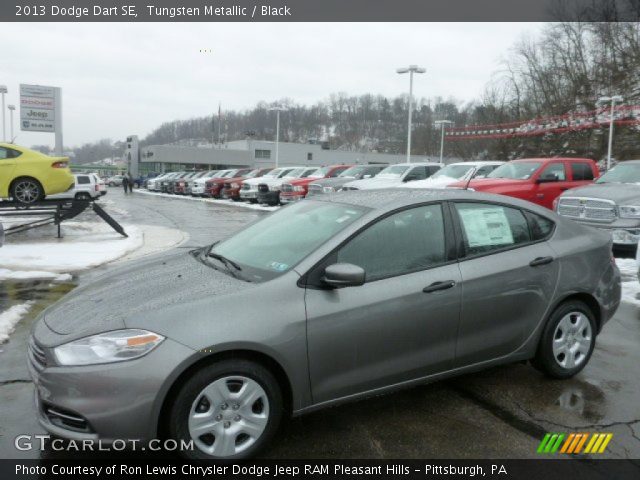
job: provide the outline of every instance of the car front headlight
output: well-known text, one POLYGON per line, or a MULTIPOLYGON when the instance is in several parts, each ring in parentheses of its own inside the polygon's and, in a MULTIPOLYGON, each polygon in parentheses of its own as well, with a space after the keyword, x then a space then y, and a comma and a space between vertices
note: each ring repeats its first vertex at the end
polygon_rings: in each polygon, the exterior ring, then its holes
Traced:
POLYGON ((336 188, 335 188, 331 186, 326 186, 324 187, 323 188, 323 192, 326 193, 331 193, 336 191, 336 188))
POLYGON ((627 205, 629 206, 620 206, 619 209, 619 215, 621 218, 625 218, 636 219, 640 218, 640 206, 631 206, 627 205))
POLYGON ((294 186, 293 189, 293 191, 298 192, 304 192, 304 188, 301 186, 294 186))
POLYGON ((240 187, 241 186, 237 183, 231 183, 231 188, 236 189, 240 187))
POLYGON ((126 329, 107 332, 82 338, 59 346, 54 348, 54 354, 59 365, 70 366, 90 365, 125 361, 141 357, 152 351, 166 338, 150 331, 138 329, 126 329))

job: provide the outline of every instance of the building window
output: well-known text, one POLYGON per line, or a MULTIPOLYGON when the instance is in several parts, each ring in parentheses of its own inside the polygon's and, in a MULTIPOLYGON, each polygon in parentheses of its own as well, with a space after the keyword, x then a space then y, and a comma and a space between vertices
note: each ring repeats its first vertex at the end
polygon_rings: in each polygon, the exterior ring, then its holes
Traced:
POLYGON ((265 159, 270 159, 271 157, 271 151, 269 150, 262 150, 256 149, 255 152, 255 157, 256 159, 260 158, 265 159))
POLYGON ((307 153, 307 159, 308 161, 312 161, 313 159, 313 154, 311 153, 307 153))

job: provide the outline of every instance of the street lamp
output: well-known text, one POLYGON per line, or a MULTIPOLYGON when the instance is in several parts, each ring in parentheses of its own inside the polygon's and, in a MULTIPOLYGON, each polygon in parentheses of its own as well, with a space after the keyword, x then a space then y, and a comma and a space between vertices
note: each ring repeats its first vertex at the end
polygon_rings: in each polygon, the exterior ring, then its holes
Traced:
POLYGON ((441 132, 441 136, 440 157, 440 163, 444 162, 443 161, 443 154, 444 140, 445 126, 453 124, 454 122, 447 120, 438 120, 433 123, 437 126, 440 126, 441 132))
POLYGON ((411 162, 410 161, 411 149, 411 138, 412 118, 413 96, 413 73, 425 73, 426 69, 419 67, 416 65, 410 65, 409 67, 399 68, 396 70, 398 74, 402 74, 409 73, 410 78, 409 101, 408 123, 407 146, 407 163, 411 162))
POLYGON ((10 143, 14 143, 14 130, 13 117, 13 113, 15 109, 15 105, 8 105, 8 109, 10 113, 10 138, 9 136, 10 143))
POLYGON ((0 85, 0 89, 2 108, 2 141, 6 143, 6 132, 5 121, 6 119, 5 114, 6 116, 5 109, 5 94, 9 92, 6 85, 0 85))
POLYGON ((597 102, 602 103, 611 102, 610 116, 609 135, 608 143, 607 166, 607 172, 611 166, 612 144, 613 139, 614 119, 614 107, 616 102, 620 104, 623 100, 623 97, 619 95, 615 95, 610 97, 604 96, 599 98, 597 102))
POLYGON ((276 125, 276 141, 275 168, 278 168, 279 158, 279 139, 280 117, 280 111, 286 111, 287 109, 278 105, 277 107, 273 107, 268 110, 271 111, 276 111, 276 118, 277 116, 276 125))

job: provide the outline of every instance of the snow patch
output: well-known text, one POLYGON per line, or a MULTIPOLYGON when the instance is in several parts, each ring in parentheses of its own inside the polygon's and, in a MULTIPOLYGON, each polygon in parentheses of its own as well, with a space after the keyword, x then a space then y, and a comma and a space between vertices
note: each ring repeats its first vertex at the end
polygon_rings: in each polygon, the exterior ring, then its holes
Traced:
POLYGON ((9 336, 13 331, 18 322, 27 314, 34 302, 30 301, 25 303, 12 306, 7 310, 1 313, 0 314, 0 345, 9 339, 9 336))
POLYGON ((638 278, 638 265, 636 259, 628 259, 616 258, 616 263, 621 273, 622 285, 622 301, 625 302, 640 306, 640 282, 638 278))
POLYGON ((48 236, 40 236, 21 243, 9 243, 0 248, 0 268, 7 270, 19 271, 23 272, 30 271, 61 273, 70 273, 77 272, 101 265, 113 261, 142 246, 144 241, 143 231, 135 225, 122 225, 129 237, 125 238, 114 231, 106 223, 88 222, 65 222, 62 227, 63 238, 59 239, 48 236))
POLYGON ((182 195, 176 195, 145 190, 139 190, 134 190, 135 193, 158 196, 180 200, 197 201, 201 202, 219 204, 227 206, 264 211, 273 211, 278 210, 281 206, 265 206, 257 204, 253 204, 246 202, 236 202, 232 200, 197 197, 182 195))
POLYGON ((18 280, 16 281, 25 280, 46 280, 56 282, 64 282, 72 280, 72 275, 66 273, 62 274, 52 272, 40 271, 16 271, 0 268, 0 280, 18 280))

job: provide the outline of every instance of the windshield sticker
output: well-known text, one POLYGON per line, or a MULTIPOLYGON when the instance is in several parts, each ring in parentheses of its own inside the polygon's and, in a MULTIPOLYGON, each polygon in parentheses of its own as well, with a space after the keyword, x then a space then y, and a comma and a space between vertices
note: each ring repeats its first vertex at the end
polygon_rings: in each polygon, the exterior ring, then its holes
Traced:
POLYGON ((288 264, 281 263, 273 261, 269 265, 269 267, 276 271, 281 272, 287 270, 288 266, 288 264))
POLYGON ((479 247, 501 245, 508 245, 514 243, 512 232, 503 208, 499 207, 491 207, 478 209, 460 210, 460 215, 464 226, 468 241, 470 247, 479 247))

